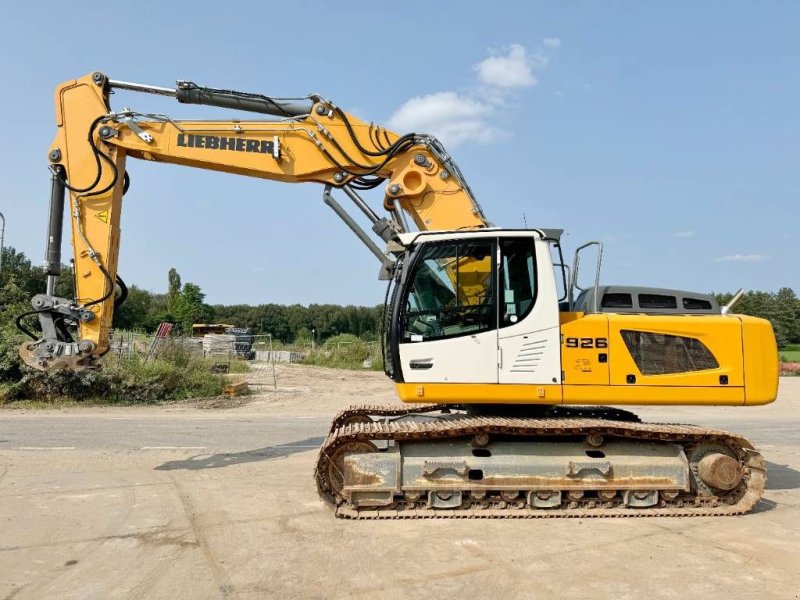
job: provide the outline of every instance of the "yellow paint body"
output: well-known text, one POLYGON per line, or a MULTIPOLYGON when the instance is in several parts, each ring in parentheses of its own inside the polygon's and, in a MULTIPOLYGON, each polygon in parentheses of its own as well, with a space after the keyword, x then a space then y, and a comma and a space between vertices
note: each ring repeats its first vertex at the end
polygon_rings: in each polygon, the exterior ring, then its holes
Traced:
POLYGON ((562 384, 497 384, 397 383, 397 392, 401 400, 408 403, 477 404, 614 405, 762 405, 776 400, 778 380, 778 353, 772 328, 767 320, 741 315, 662 315, 561 313, 561 354, 563 380, 562 384), (718 368, 672 374, 642 375, 621 336, 622 329, 696 338, 708 348, 718 363, 718 368), (564 343, 567 338, 608 339, 608 348, 567 348, 564 343), (606 362, 600 362, 599 354, 607 354, 606 362), (635 383, 627 383, 630 375, 635 376, 635 383), (723 376, 728 378, 726 384, 720 383, 723 376))

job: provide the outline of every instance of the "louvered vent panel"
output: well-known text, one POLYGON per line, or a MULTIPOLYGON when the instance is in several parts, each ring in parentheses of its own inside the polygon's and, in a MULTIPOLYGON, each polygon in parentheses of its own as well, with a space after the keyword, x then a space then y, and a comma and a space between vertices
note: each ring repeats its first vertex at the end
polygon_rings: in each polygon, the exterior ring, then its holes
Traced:
POLYGON ((543 359, 547 344, 547 339, 540 339, 536 340, 529 340, 523 344, 510 370, 511 372, 526 373, 534 373, 543 359))

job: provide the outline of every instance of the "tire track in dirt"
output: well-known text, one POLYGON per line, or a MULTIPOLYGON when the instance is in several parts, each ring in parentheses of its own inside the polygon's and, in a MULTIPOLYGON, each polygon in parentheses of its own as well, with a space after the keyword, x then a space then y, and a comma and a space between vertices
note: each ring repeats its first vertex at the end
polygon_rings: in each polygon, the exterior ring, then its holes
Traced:
POLYGON ((223 598, 238 599, 239 596, 231 582, 227 573, 211 549, 207 539, 205 530, 200 524, 197 512, 191 499, 183 487, 174 475, 170 474, 169 477, 175 486, 176 492, 183 506, 187 518, 214 578, 216 584, 223 598))

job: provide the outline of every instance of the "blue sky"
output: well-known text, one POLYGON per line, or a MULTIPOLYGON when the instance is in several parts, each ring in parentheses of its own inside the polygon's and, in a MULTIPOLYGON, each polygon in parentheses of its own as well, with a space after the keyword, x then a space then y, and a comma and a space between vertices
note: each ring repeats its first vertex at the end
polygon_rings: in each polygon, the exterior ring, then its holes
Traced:
MULTIPOLYGON (((49 188, 45 154, 54 134, 52 89, 60 82, 99 69, 117 79, 167 86, 182 78, 208 85, 285 96, 319 92, 363 119, 405 127, 423 127, 443 135, 491 220, 504 227, 532 226, 564 228, 566 252, 590 238, 605 241, 604 281, 713 291, 791 287, 800 292, 797 250, 800 233, 800 77, 800 4, 789 2, 414 2, 191 2, 121 4, 18 2, 4 8, 1 53, 3 141, 0 147, 0 208, 7 220, 6 241, 38 261, 43 256, 49 188)), ((322 302, 376 304, 383 300, 383 284, 376 281, 377 262, 321 202, 321 188, 313 184, 291 185, 130 160, 132 187, 124 202, 120 272, 128 282, 163 292, 170 266, 203 288, 210 303, 322 302)), ((231 114, 214 108, 177 105, 173 100, 121 92, 114 97, 114 107, 166 112, 177 118, 225 119, 231 114)), ((380 194, 371 195, 372 206, 380 207, 380 194)))

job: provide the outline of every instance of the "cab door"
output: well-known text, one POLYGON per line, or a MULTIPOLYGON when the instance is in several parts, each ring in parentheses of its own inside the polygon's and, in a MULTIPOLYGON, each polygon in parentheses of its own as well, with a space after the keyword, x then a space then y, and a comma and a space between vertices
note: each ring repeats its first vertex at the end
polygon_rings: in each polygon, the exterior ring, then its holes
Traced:
POLYGON ((497 242, 495 238, 466 237, 445 242, 431 242, 421 245, 417 251, 403 290, 398 349, 403 381, 410 383, 498 383, 498 358, 496 279, 497 242))
POLYGON ((561 384, 560 330, 557 291, 547 242, 530 236, 499 237, 499 326, 498 330, 499 356, 499 384, 561 384))

